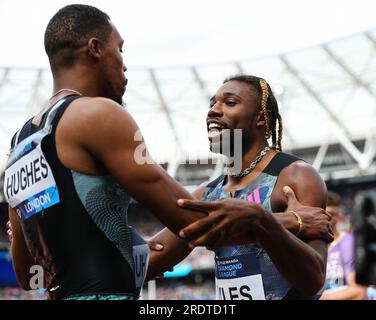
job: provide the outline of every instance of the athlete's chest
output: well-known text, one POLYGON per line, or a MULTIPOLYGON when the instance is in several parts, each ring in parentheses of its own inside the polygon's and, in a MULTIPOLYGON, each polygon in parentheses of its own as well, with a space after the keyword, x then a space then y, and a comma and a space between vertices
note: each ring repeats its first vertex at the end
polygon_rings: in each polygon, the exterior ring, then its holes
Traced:
POLYGON ((286 202, 283 198, 282 190, 276 189, 277 181, 278 177, 263 173, 250 183, 238 189, 226 187, 225 178, 219 179, 217 183, 208 187, 204 193, 203 200, 208 201, 230 198, 235 198, 262 205, 265 208, 270 212, 276 212, 276 209, 283 211, 286 206, 286 202))

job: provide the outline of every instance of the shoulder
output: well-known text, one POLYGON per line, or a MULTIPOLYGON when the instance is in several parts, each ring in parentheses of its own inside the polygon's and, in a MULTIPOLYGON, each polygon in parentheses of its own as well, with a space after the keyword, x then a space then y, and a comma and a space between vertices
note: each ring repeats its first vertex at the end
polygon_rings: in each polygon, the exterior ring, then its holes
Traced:
POLYGON ((288 180, 293 183, 308 183, 313 181, 317 182, 318 181, 322 182, 322 180, 320 176, 316 170, 309 164, 302 160, 298 160, 293 162, 287 166, 280 172, 280 176, 288 180))
POLYGON ((80 118, 84 117, 88 120, 106 117, 114 117, 114 118, 120 114, 129 115, 129 113, 120 105, 114 101, 110 99, 101 97, 83 97, 73 101, 70 108, 68 108, 68 112, 73 116, 80 118))
POLYGON ((326 203, 326 185, 317 171, 309 164, 301 160, 297 160, 288 165, 280 172, 277 184, 279 189, 281 189, 285 186, 290 186, 294 191, 299 201, 307 205, 319 206, 324 208, 326 203))
POLYGON ((113 133, 123 130, 125 132, 131 129, 136 129, 137 127, 136 123, 127 110, 117 103, 110 99, 99 97, 83 97, 73 101, 64 114, 62 118, 62 123, 61 127, 71 130, 73 129, 78 132, 94 134, 99 133, 103 134, 107 132, 106 128, 113 133))

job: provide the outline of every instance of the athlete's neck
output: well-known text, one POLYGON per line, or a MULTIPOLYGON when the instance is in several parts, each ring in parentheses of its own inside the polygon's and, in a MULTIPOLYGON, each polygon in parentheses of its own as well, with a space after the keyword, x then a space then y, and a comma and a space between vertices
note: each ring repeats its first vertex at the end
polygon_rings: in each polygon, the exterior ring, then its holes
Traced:
POLYGON ((94 88, 86 86, 85 85, 84 83, 77 83, 77 81, 54 81, 53 92, 52 90, 51 96, 55 94, 56 95, 52 97, 51 102, 53 102, 60 99, 65 96, 73 94, 75 92, 79 93, 83 96, 93 96, 91 97, 99 96, 99 94, 97 94, 97 90, 94 88), (60 92, 57 94, 55 93, 60 92), (66 89, 68 90, 63 90, 66 89))
MULTIPOLYGON (((263 149, 267 146, 265 142, 264 141, 260 141, 254 143, 248 148, 243 152, 242 159, 242 164, 241 171, 244 171, 253 162, 263 149)), ((269 155, 275 153, 275 151, 271 150, 266 155, 260 162, 253 171, 255 172, 259 172, 265 167, 265 163, 269 163, 269 155)), ((247 179, 247 176, 241 177, 236 177, 228 176, 228 183, 231 184, 239 184, 242 180, 247 179)))
MULTIPOLYGON (((84 65, 77 65, 67 69, 63 69, 53 72, 54 79, 53 90, 52 94, 57 92, 62 89, 70 89, 79 92, 84 96, 93 97, 101 96, 101 86, 100 79, 97 75, 95 70, 91 70, 91 69, 84 65)), ((56 98, 60 98, 67 95, 70 92, 66 92, 62 91, 56 98)))

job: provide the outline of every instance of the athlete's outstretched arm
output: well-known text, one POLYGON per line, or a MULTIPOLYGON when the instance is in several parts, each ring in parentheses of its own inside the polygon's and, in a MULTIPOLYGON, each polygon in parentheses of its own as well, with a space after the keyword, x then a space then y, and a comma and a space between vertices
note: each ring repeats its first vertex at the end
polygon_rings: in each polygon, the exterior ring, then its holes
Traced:
MULTIPOLYGON (((152 239, 153 242, 163 245, 163 250, 156 251, 152 251, 150 259, 147 280, 150 280, 168 270, 185 258, 195 246, 209 246, 210 244, 214 247, 207 249, 216 249, 222 246, 225 239, 230 239, 233 233, 240 235, 240 228, 248 222, 239 218, 239 224, 234 226, 234 221, 230 219, 226 229, 219 238, 213 225, 218 224, 215 218, 216 211, 212 211, 210 215, 195 222, 184 229, 190 240, 196 233, 199 237, 193 241, 191 247, 187 246, 187 243, 176 236, 166 228, 157 234, 152 239)), ((305 206, 300 203, 293 197, 289 195, 287 211, 293 210, 298 213, 303 222, 303 227, 299 235, 299 238, 307 241, 315 239, 322 239, 327 242, 333 241, 334 237, 330 222, 331 217, 326 211, 319 207, 313 207, 305 206)), ((221 203, 222 209, 226 214, 227 219, 230 215, 233 219, 244 213, 244 217, 252 215, 255 209, 255 205, 245 201, 233 199, 228 199, 229 207, 224 206, 225 201, 221 203), (234 205, 236 200, 238 206, 234 205)), ((299 229, 296 218, 291 212, 271 213, 279 223, 293 234, 297 233, 299 229)), ((207 183, 203 183, 193 194, 194 198, 201 199, 207 183)), ((211 202, 205 202, 206 207, 214 204, 211 202)), ((245 232, 249 233, 249 228, 245 232)), ((263 208, 256 206, 261 210, 263 208)))
MULTIPOLYGON (((58 124, 56 131, 56 143, 59 157, 65 159, 70 151, 73 155, 85 153, 87 161, 80 161, 87 163, 93 161, 105 169, 105 172, 111 174, 127 192, 160 220, 165 225, 177 235, 179 230, 190 223, 207 215, 204 213, 178 207, 176 202, 180 197, 193 199, 192 195, 180 185, 162 168, 151 159, 144 141, 137 124, 125 109, 110 99, 102 98, 82 98, 73 102, 65 112, 58 124), (66 154, 62 156, 60 150, 64 150, 66 154), (61 144, 65 144, 63 149, 61 144)), ((63 161, 64 165, 71 169, 85 173, 81 168, 74 167, 63 161)))

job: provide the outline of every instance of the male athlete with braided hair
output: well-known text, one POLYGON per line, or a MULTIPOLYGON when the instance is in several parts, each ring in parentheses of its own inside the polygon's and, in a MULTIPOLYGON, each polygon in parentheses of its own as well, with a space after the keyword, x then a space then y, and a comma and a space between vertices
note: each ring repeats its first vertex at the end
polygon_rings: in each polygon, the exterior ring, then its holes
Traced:
POLYGON ((240 173, 233 173, 227 169, 225 174, 198 189, 194 195, 202 200, 179 200, 179 205, 185 208, 209 212, 208 216, 183 229, 179 235, 190 241, 190 246, 205 246, 215 251, 216 283, 217 299, 267 299, 318 299, 317 294, 324 284, 325 276, 327 244, 321 239, 298 238, 302 231, 302 222, 300 216, 293 208, 297 202, 296 198, 304 205, 325 208, 326 196, 325 185, 316 171, 308 164, 294 156, 281 152, 282 120, 278 110, 278 104, 269 86, 264 79, 247 75, 241 75, 226 79, 215 95, 211 98, 207 121, 208 134, 212 150, 220 150, 216 144, 223 137, 225 130, 242 129, 242 168, 240 173), (287 231, 276 219, 278 211, 282 215, 296 217, 296 225, 295 234, 287 231), (246 245, 222 246, 234 237, 243 234, 253 235, 254 241, 246 245), (268 147, 268 140, 271 136, 272 146, 268 147))

